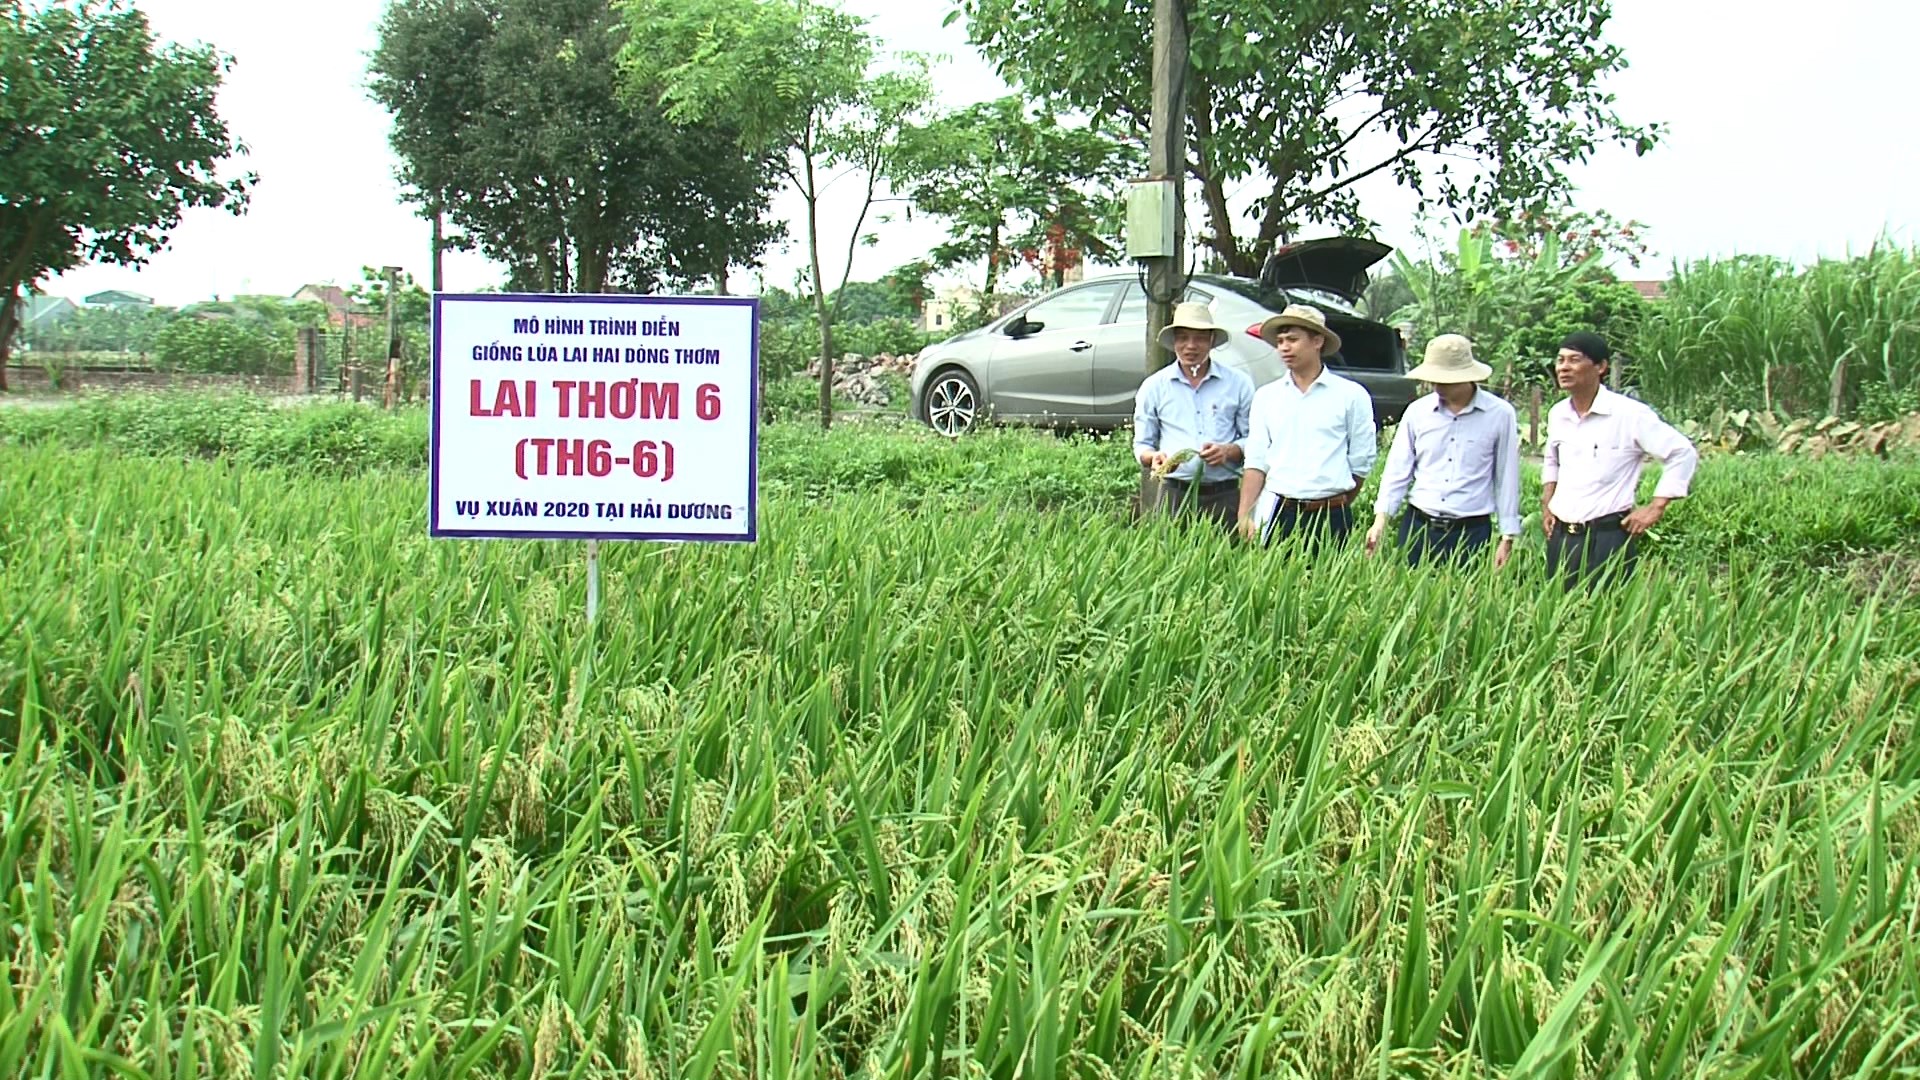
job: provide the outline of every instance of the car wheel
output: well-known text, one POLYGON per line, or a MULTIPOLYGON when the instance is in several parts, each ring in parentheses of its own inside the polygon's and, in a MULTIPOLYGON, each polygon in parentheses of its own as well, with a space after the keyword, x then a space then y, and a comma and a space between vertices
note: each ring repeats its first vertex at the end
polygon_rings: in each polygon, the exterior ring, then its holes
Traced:
POLYGON ((962 369, 950 368, 935 374, 924 392, 922 413, 928 425, 941 435, 955 437, 967 433, 977 424, 980 412, 980 399, 976 383, 962 369))

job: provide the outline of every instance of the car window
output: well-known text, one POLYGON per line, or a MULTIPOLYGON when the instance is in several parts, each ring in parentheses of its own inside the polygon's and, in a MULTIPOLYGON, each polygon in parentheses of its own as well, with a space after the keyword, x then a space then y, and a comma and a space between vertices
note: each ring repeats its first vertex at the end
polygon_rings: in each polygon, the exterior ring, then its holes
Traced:
MULTIPOLYGON (((1128 283, 1115 320, 1116 324, 1145 324, 1148 319, 1148 306, 1146 294, 1137 281, 1128 283)), ((1184 296, 1185 301, 1211 304, 1214 299, 1211 295, 1196 288, 1189 287, 1184 296)))
POLYGON ((1041 302, 1028 310, 1023 317, 1027 323, 1041 323, 1045 332, 1090 328, 1100 323, 1111 301, 1121 288, 1122 281, 1073 289, 1041 302))
POLYGON ((1280 311, 1290 304, 1310 302, 1327 310, 1337 311, 1358 316, 1363 314, 1344 298, 1327 290, 1310 287, 1290 286, 1284 290, 1271 288, 1254 281, 1243 279, 1224 279, 1217 282, 1223 287, 1274 312, 1280 311))

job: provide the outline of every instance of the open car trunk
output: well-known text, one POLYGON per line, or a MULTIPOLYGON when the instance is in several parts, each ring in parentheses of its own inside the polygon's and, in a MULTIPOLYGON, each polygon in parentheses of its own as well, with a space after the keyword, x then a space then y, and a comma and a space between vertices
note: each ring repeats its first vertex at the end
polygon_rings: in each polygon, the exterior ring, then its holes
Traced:
POLYGON ((1284 288, 1290 285, 1317 287, 1344 297, 1358 306, 1369 282, 1368 270, 1391 253, 1392 247, 1377 241, 1356 237, 1333 237, 1285 245, 1275 250, 1264 263, 1259 280, 1267 288, 1284 288))

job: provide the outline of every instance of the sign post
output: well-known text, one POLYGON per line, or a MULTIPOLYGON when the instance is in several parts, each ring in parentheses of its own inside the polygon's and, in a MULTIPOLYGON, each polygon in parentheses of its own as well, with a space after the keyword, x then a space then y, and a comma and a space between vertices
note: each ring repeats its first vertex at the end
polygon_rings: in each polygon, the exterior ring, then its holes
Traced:
POLYGON ((588 622, 598 618, 598 542, 606 540, 753 542, 757 536, 758 300, 745 297, 677 297, 577 294, 437 294, 433 296, 432 391, 429 535, 438 538, 577 539, 588 541, 588 622))

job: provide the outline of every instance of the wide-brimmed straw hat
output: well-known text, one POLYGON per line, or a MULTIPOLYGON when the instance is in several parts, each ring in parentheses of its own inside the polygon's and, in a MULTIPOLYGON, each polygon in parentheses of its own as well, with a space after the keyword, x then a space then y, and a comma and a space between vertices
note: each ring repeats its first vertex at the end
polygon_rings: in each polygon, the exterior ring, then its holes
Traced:
POLYGON ((1338 352, 1341 348, 1341 338, 1328 327, 1324 315, 1318 309, 1305 305, 1289 305, 1280 314, 1270 317, 1261 326, 1260 335, 1268 344, 1277 346, 1280 331, 1287 327, 1299 327, 1321 336, 1326 340, 1321 350, 1323 356, 1338 352))
POLYGON ((1172 352, 1174 331, 1182 328, 1209 331, 1214 336, 1209 350, 1216 349, 1225 344, 1229 337, 1228 331, 1215 323, 1209 305, 1202 302, 1183 302, 1176 305, 1170 322, 1160 333, 1158 340, 1162 348, 1172 352))
POLYGON ((1427 344, 1423 362, 1406 374, 1409 379, 1434 384, 1476 383, 1486 381, 1494 372, 1490 366, 1475 359, 1469 339, 1459 334, 1445 334, 1434 338, 1427 344))

